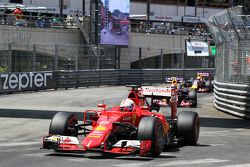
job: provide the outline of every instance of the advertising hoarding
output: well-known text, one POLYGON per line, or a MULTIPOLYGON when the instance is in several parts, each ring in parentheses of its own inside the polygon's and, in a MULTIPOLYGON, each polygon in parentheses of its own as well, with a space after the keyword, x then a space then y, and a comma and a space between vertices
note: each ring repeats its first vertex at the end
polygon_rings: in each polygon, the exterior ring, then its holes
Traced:
POLYGON ((128 45, 129 39, 129 19, 130 5, 130 1, 128 0, 101 0, 101 26, 100 39, 100 43, 104 45, 128 45))
POLYGON ((208 43, 204 41, 192 41, 186 40, 186 46, 187 56, 209 56, 209 54, 208 43))
POLYGON ((20 73, 1 73, 0 76, 0 93, 9 92, 32 91, 47 89, 56 88, 56 80, 55 73, 53 72, 22 72, 20 73))

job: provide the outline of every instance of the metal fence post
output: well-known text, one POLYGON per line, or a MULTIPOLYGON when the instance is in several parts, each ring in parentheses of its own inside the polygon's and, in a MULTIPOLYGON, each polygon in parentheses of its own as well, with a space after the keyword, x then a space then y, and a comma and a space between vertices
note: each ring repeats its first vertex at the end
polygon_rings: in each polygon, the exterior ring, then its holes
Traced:
POLYGON ((164 62, 163 53, 163 49, 161 47, 160 51, 160 55, 161 57, 160 62, 161 60, 160 64, 160 68, 163 69, 164 67, 163 60, 164 62))
POLYGON ((33 50, 32 63, 32 71, 36 71, 37 69, 36 59, 37 55, 36 50, 36 46, 37 45, 33 44, 33 50))
POLYGON ((13 56, 11 48, 11 44, 9 42, 8 47, 8 54, 9 58, 8 67, 8 72, 12 72, 13 71, 13 67, 11 66, 13 66, 12 59, 13 56))
POLYGON ((96 61, 97 61, 96 65, 97 67, 95 68, 100 69, 100 63, 101 65, 100 60, 100 49, 99 51, 100 48, 99 47, 101 46, 97 45, 96 50, 97 48, 96 52, 97 50, 97 56, 96 61))
POLYGON ((185 67, 185 54, 183 50, 181 51, 182 53, 182 61, 181 68, 184 69, 185 67))
POLYGON ((55 44, 55 49, 54 62, 54 67, 55 71, 58 71, 58 46, 59 45, 55 44))
POLYGON ((75 47, 74 51, 75 49, 75 69, 77 72, 78 68, 78 64, 79 66, 78 60, 79 56, 78 52, 79 54, 78 49, 78 47, 75 47))
POLYGON ((142 48, 140 46, 139 51, 139 69, 142 69, 142 48))

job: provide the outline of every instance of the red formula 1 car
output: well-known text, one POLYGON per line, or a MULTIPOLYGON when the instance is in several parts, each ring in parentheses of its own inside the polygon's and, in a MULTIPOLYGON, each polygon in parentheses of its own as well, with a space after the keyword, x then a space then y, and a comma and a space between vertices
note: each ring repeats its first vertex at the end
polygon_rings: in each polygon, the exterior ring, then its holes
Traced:
POLYGON ((147 87, 131 86, 132 88, 126 100, 122 101, 121 105, 107 109, 105 104, 99 104, 100 110, 90 110, 84 111, 84 119, 81 124, 73 114, 62 112, 55 114, 51 121, 49 129, 49 135, 43 138, 43 149, 52 149, 61 152, 99 152, 119 154, 139 154, 143 156, 151 156, 155 157, 160 155, 163 149, 165 144, 176 141, 181 144, 190 145, 195 145, 199 137, 199 117, 197 113, 189 111, 182 112, 181 111, 177 117, 177 92, 175 88, 167 88, 159 91, 156 87, 153 93, 148 94, 151 98, 164 96, 165 93, 171 92, 171 97, 169 97, 171 102, 171 119, 168 120, 163 114, 151 111, 155 108, 154 104, 149 105, 146 100, 147 87), (85 136, 84 139, 81 135, 85 136))

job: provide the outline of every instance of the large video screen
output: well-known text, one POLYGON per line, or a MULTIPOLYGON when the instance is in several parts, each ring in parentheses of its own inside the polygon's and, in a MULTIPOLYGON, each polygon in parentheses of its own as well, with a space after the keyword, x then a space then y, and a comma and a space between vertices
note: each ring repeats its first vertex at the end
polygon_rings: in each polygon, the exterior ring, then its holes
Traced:
POLYGON ((207 42, 201 41, 190 41, 186 40, 186 46, 187 56, 209 56, 209 53, 208 46, 207 42))
POLYGON ((130 4, 130 0, 101 0, 101 30, 100 35, 101 33, 100 39, 100 43, 106 45, 128 45, 129 39, 129 31, 128 33, 129 25, 129 20, 130 4))

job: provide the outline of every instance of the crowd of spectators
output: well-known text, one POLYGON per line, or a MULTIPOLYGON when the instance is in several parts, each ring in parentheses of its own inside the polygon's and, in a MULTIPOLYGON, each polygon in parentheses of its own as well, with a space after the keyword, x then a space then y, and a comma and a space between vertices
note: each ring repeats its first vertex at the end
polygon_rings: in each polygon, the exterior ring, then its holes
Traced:
POLYGON ((64 28, 65 27, 69 27, 73 28, 74 26, 74 22, 72 17, 69 18, 65 16, 64 18, 59 17, 59 15, 57 14, 52 14, 39 12, 31 12, 23 11, 20 7, 18 4, 14 10, 7 9, 7 8, 3 10, 0 14, 0 24, 11 25, 19 26, 38 27, 42 28, 47 27, 60 27, 64 28))
POLYGON ((141 22, 135 21, 130 21, 131 23, 131 32, 149 33, 160 34, 179 35, 177 34, 185 35, 189 35, 202 36, 206 37, 210 36, 208 29, 204 23, 190 24, 186 24, 178 22, 153 22, 152 24, 148 25, 147 25, 145 21, 139 21, 141 22))
MULTIPOLYGON (((6 9, 2 12, 0 20, 0 24, 20 26, 37 27, 41 28, 52 27, 60 27, 65 28, 63 27, 77 28, 72 17, 60 18, 58 14, 52 14, 37 12, 29 13, 22 10, 17 4, 16 9, 12 10, 6 9)), ((130 31, 132 32, 149 33, 160 34, 179 35, 177 34, 186 35, 192 35, 208 37, 210 35, 206 26, 204 23, 190 24, 186 24, 178 22, 156 22, 158 21, 153 22, 149 25, 146 24, 146 21, 130 20, 130 31)))

